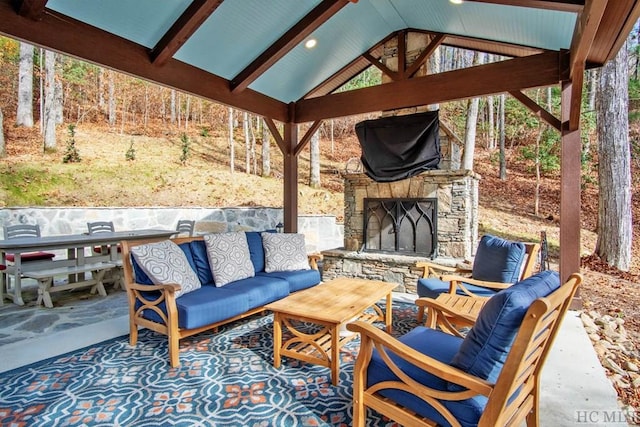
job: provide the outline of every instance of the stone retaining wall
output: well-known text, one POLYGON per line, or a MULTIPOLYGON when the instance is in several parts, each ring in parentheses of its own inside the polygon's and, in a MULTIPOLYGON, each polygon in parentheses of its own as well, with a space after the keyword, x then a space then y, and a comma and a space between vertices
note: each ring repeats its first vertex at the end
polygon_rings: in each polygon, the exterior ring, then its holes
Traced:
MULTIPOLYGON (((283 219, 282 209, 275 208, 125 208, 25 208, 16 207, 0 209, 0 228, 6 224, 39 224, 43 235, 77 234, 87 232, 87 222, 102 221, 113 221, 116 230, 160 228, 165 229, 175 229, 178 219, 196 220, 195 232, 200 233, 237 231, 256 231, 272 229, 283 219)), ((334 216, 309 215, 298 217, 298 231, 304 234, 308 252, 318 252, 323 250, 343 246, 343 225, 337 223, 334 216)))

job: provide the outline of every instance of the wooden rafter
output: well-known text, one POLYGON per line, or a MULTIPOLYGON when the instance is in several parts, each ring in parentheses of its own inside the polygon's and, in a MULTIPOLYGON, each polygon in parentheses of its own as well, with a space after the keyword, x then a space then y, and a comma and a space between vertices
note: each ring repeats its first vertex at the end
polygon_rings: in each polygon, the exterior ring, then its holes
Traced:
POLYGON ((362 57, 368 60, 370 64, 378 68, 379 69, 392 80, 395 81, 400 80, 400 74, 390 69, 377 58, 373 57, 369 52, 362 53, 362 57))
POLYGON ((16 11, 19 15, 36 21, 40 20, 41 18, 48 0, 15 0, 14 3, 16 11))
POLYGON ((162 65, 176 53, 179 49, 195 32, 204 22, 220 5, 225 0, 194 0, 187 8, 179 18, 164 35, 151 51, 150 56, 154 64, 158 65, 162 65))
POLYGON ((409 78, 413 76, 418 70, 428 59, 433 53, 440 45, 445 38, 445 34, 439 34, 434 36, 434 37, 429 44, 421 53, 419 56, 406 71, 406 77, 409 78))
POLYGON ((521 91, 510 91, 509 93, 526 107, 532 111, 535 115, 539 117, 543 120, 548 124, 556 129, 556 130, 561 131, 561 121, 548 111, 521 91))
POLYGON ((544 9, 568 12, 580 12, 585 3, 585 0, 465 0, 468 1, 490 3, 504 5, 520 6, 525 7, 544 9))
POLYGON ((569 78, 573 82, 572 89, 573 93, 570 99, 571 105, 569 117, 569 128, 572 130, 578 129, 579 125, 582 96, 582 87, 587 57, 592 45, 599 26, 604 14, 608 0, 587 0, 584 9, 580 15, 575 27, 570 54, 570 73, 569 78))
POLYGON ((283 154, 287 153, 285 145, 283 138, 272 118, 265 117, 264 119, 265 123, 269 129, 277 144, 283 154))
POLYGON ((91 62, 164 85, 263 116, 272 117, 277 120, 285 121, 288 117, 288 105, 275 99, 251 90, 238 94, 231 94, 228 81, 205 71, 171 58, 163 67, 154 66, 149 60, 147 48, 143 46, 113 35, 97 28, 50 10, 43 14, 42 19, 37 22, 26 19, 16 18, 16 14, 8 2, 0 0, 0 33, 91 62))
POLYGON ((561 69, 561 56, 555 51, 540 54, 431 75, 384 84, 377 86, 328 95, 320 98, 312 98, 299 101, 296 105, 295 122, 305 122, 370 112, 432 104, 449 101, 555 84, 560 81, 561 69))
POLYGON ((407 30, 402 31, 398 32, 397 39, 397 70, 398 78, 401 79, 407 78, 405 76, 406 64, 406 60, 407 30))
POLYGON ((323 121, 319 120, 312 124, 295 148, 294 153, 295 156, 298 156, 305 147, 321 125, 323 121))
POLYGON ((245 89, 263 73, 325 22, 339 11, 351 1, 345 0, 324 0, 290 29, 272 45, 261 54, 248 66, 235 77, 231 81, 231 90, 235 93, 245 89))

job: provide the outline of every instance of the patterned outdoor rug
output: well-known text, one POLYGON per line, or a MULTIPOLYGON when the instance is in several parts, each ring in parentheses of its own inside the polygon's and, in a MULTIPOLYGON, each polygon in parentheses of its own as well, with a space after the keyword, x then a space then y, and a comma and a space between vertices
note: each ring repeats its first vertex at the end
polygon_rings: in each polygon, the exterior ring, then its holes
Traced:
MULTIPOLYGON (((142 331, 137 346, 129 347, 127 335, 11 371, 0 374, 0 426, 249 426, 256 427, 279 426, 351 426, 352 372, 360 341, 356 338, 342 350, 339 387, 332 387, 328 368, 285 358, 280 370, 272 366, 272 315, 256 316, 221 327, 217 333, 204 333, 181 341, 181 367, 173 369, 169 367, 166 338, 150 331, 142 331)), ((394 335, 402 334, 416 326, 416 310, 413 304, 393 303, 394 335)), ((389 423, 371 416, 368 425, 379 426, 389 423)))

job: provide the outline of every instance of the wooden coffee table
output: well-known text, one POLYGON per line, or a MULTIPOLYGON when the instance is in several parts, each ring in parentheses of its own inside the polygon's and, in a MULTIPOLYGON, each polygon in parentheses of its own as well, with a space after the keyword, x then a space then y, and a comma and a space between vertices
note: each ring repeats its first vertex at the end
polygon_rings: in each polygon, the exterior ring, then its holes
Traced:
POLYGON ((398 285, 393 283, 353 278, 337 278, 308 289, 297 292, 285 298, 267 305, 264 307, 274 313, 274 367, 279 369, 282 355, 331 368, 332 385, 337 385, 339 378, 339 352, 343 345, 355 338, 356 334, 348 332, 341 335, 340 330, 345 324, 355 320, 371 323, 382 321, 386 324, 387 332, 391 333, 392 311, 392 290, 398 285), (309 322, 320 326, 320 330, 311 334, 301 331, 291 321, 309 322), (282 343, 282 329, 284 325, 293 337, 282 343), (385 313, 375 304, 381 299, 386 297, 386 308, 385 313), (372 306, 373 312, 364 312, 372 306))

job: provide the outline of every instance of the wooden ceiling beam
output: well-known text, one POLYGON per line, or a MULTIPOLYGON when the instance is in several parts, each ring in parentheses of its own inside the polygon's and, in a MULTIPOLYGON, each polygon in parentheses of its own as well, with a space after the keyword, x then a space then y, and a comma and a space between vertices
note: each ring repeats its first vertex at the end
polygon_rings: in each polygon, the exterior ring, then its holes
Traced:
POLYGON ((16 11, 19 15, 30 19, 36 21, 40 20, 47 4, 47 0, 14 0, 14 7, 16 11))
POLYGON ((541 54, 442 73, 388 83, 378 86, 337 93, 318 98, 305 99, 296 103, 295 121, 299 123, 371 112, 433 104, 449 101, 556 84, 561 80, 561 55, 557 52, 547 52, 541 54))
POLYGON ((221 5, 224 0, 194 0, 154 47, 150 52, 150 57, 153 63, 157 65, 162 65, 176 53, 180 48, 197 30, 205 21, 221 5))
POLYGON ((231 80, 231 91, 235 93, 240 92, 244 90, 263 73, 268 69, 325 22, 338 12, 345 6, 351 2, 347 0, 324 0, 290 29, 279 39, 257 57, 254 61, 231 80))
POLYGON ((487 3, 534 8, 577 13, 581 11, 585 4, 585 0, 465 0, 469 1, 487 3))
POLYGON ((578 68, 578 72, 584 72, 586 60, 605 12, 608 0, 586 0, 585 8, 579 16, 574 31, 570 53, 571 57, 570 72, 570 79, 574 74, 574 69, 578 68))
POLYGON ((238 94, 231 93, 229 89, 229 81, 174 59, 169 59, 163 68, 155 66, 149 61, 148 48, 113 35, 107 32, 47 9, 38 23, 17 15, 10 5, 10 0, 0 0, 0 33, 16 39, 22 40, 90 62, 120 71, 124 73, 180 90, 236 108, 283 121, 288 120, 288 105, 275 99, 251 90, 238 94))
POLYGON ((377 58, 373 57, 370 53, 366 52, 361 56, 368 60, 370 64, 376 67, 384 74, 388 76, 391 80, 396 81, 400 79, 400 74, 390 69, 377 58))
POLYGON ((319 121, 314 122, 301 139, 294 150, 294 156, 298 156, 303 149, 304 149, 323 122, 322 120, 317 120, 319 121))

